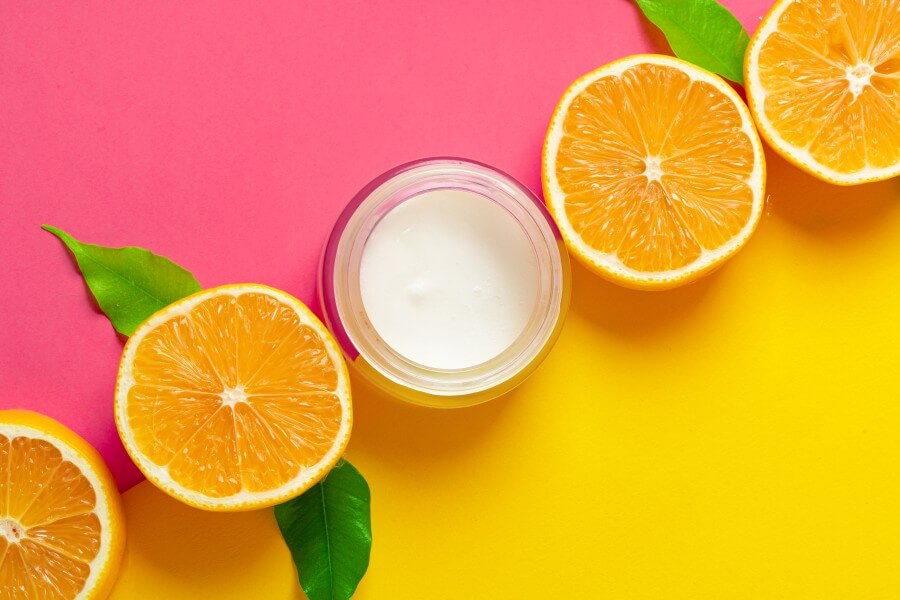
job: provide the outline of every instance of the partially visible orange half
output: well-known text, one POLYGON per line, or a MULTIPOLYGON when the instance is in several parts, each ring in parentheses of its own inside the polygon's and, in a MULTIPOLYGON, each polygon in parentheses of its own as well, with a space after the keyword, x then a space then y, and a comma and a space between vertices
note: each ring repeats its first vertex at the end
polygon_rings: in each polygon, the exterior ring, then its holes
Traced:
POLYGON ((748 109, 733 89, 718 76, 684 61, 667 56, 639 55, 617 60, 578 79, 566 90, 552 117, 544 145, 542 175, 545 199, 572 253, 595 272, 619 284, 640 289, 663 289, 689 283, 721 264, 743 247, 756 227, 763 212, 765 169, 762 147, 748 109))
POLYGON ((350 437, 352 419, 349 378, 340 350, 325 326, 298 300, 284 292, 254 283, 219 287, 192 295, 161 310, 139 326, 124 348, 117 381, 115 407, 117 429, 129 454, 149 480, 173 497, 199 508, 224 511, 245 510, 272 505, 298 495, 319 481, 341 457, 350 437))
POLYGON ((765 17, 750 42, 745 59, 745 79, 750 107, 761 133, 780 155, 816 177, 835 184, 850 185, 886 179, 900 175, 900 0, 779 0, 765 17))
POLYGON ((0 411, 0 598, 5 600, 64 599, 101 599, 106 597, 114 584, 124 550, 125 534, 123 512, 115 483, 99 454, 75 433, 50 418, 28 411, 0 411))

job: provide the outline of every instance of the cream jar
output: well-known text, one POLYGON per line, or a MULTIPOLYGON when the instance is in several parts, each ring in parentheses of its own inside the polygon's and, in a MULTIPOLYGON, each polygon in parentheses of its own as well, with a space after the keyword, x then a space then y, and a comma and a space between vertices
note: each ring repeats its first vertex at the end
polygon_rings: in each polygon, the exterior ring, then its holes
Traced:
POLYGON ((326 244, 320 267, 319 292, 324 319, 341 346, 348 362, 377 387, 396 397, 416 404, 446 408, 472 405, 495 398, 521 383, 543 360, 558 337, 568 305, 571 283, 568 255, 558 230, 543 205, 529 190, 509 176, 487 165, 455 158, 435 158, 412 162, 388 171, 364 187, 342 212, 326 244))

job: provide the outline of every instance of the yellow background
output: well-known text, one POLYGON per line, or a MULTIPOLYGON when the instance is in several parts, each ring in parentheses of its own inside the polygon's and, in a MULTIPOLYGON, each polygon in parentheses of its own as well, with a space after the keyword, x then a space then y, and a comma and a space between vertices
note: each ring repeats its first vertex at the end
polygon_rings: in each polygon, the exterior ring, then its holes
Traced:
MULTIPOLYGON (((381 398, 355 381, 355 428, 348 457, 366 476, 372 489, 374 544, 370 569, 356 596, 362 599, 504 599, 545 598, 689 599, 883 599, 900 597, 900 180, 854 188, 837 188, 813 180, 769 154, 769 212, 749 245, 722 269, 692 286, 661 293, 632 292, 606 283, 575 265, 573 303, 560 341, 538 372, 510 396, 479 407, 448 412, 409 406, 381 398)), ((145 482, 125 494, 130 540, 115 599, 302 598, 290 558, 281 541, 271 511, 234 515, 210 514, 179 505, 145 482)))

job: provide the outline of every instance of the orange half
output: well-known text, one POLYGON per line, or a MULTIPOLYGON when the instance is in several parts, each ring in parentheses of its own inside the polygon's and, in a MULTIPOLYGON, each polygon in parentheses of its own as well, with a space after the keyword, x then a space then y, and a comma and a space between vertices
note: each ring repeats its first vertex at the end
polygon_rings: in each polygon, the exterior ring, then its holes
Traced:
POLYGON ((891 178, 900 174, 900 0, 780 0, 768 13, 750 42, 745 59, 745 78, 750 107, 761 133, 779 154, 813 175, 835 184, 850 185, 891 178))
POLYGON ((337 344, 322 323, 300 301, 281 291, 253 283, 215 288, 192 295, 161 310, 142 324, 127 342, 120 365, 116 393, 116 423, 126 449, 147 478, 170 495, 196 507, 212 510, 246 510, 275 504, 300 494, 321 479, 339 459, 349 440, 352 419, 348 375, 337 344))
POLYGON ((748 109, 730 86, 717 76, 684 61, 667 56, 639 55, 618 60, 581 77, 566 90, 552 117, 544 145, 542 175, 545 199, 572 253, 595 272, 619 284, 642 289, 665 289, 692 281, 724 262, 743 246, 759 222, 763 209, 765 167, 761 144, 748 109))
POLYGON ((74 433, 52 419, 31 411, 0 411, 0 598, 8 600, 105 598, 114 583, 124 548, 124 520, 119 496, 109 471, 96 451, 74 433))

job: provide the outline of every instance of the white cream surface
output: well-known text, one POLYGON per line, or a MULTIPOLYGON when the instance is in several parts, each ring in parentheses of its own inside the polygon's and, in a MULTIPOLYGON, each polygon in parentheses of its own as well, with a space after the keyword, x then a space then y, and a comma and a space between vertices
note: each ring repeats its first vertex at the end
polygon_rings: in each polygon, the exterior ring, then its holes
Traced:
POLYGON ((473 192, 447 189, 428 191, 404 201, 386 214, 373 230, 363 249, 360 271, 360 292, 368 318, 385 343, 409 360, 430 368, 459 369, 471 367, 490 360, 509 348, 525 328, 533 313, 538 299, 540 274, 534 249, 522 228, 504 208, 473 192))

